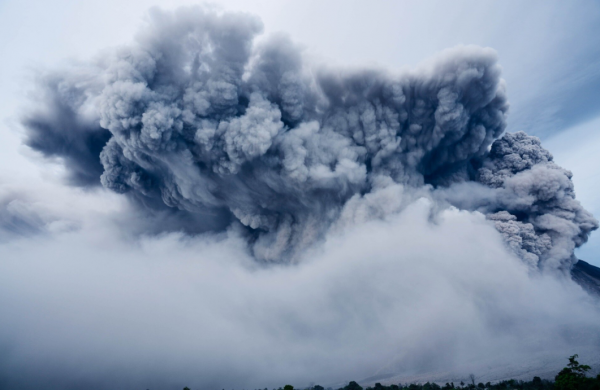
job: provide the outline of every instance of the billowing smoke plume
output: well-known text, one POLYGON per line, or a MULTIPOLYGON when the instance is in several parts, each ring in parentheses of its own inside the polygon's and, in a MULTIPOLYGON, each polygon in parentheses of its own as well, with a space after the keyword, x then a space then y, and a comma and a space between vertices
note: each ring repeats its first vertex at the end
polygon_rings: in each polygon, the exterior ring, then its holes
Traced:
POLYGON ((541 147, 538 139, 520 132, 515 134, 507 134, 492 145, 491 152, 478 172, 478 181, 491 187, 501 189, 496 208, 500 207, 505 210, 491 214, 489 218, 496 221, 496 227, 505 237, 510 246, 516 249, 525 260, 535 265, 541 259, 546 260, 547 266, 558 267, 564 259, 572 257, 574 248, 585 243, 590 232, 598 227, 598 223, 591 214, 581 207, 575 196, 570 172, 553 163, 551 154, 541 147))
POLYGON ((523 133, 504 134, 508 103, 494 50, 462 46, 442 53, 436 61, 416 71, 396 75, 376 70, 346 71, 308 67, 297 48, 286 37, 278 36, 254 42, 262 28, 259 20, 244 14, 218 13, 200 8, 189 8, 170 13, 154 11, 151 24, 134 43, 90 64, 45 76, 40 107, 25 118, 29 145, 48 156, 62 157, 73 184, 85 186, 99 185, 127 195, 151 213, 170 213, 179 222, 164 227, 196 232, 222 230, 233 223, 240 223, 255 258, 270 261, 294 261, 302 248, 320 238, 334 223, 342 223, 352 205, 364 197, 361 213, 381 213, 386 207, 368 208, 368 199, 390 199, 376 194, 397 185, 462 208, 483 211, 504 236, 508 245, 533 268, 569 268, 575 250, 599 224, 575 199, 570 173, 555 165, 538 140, 523 133))

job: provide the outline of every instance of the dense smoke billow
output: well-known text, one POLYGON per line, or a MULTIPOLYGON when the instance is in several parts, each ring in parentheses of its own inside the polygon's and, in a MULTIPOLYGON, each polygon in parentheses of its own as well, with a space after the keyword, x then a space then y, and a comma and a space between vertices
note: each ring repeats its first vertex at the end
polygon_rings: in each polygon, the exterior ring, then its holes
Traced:
MULTIPOLYGON (((535 138, 520 133, 503 135, 508 104, 495 53, 491 49, 460 47, 446 51, 424 69, 397 75, 375 70, 344 71, 307 67, 299 50, 285 37, 277 36, 254 42, 261 29, 260 20, 244 14, 219 13, 191 7, 173 13, 153 12, 151 25, 139 35, 136 43, 88 65, 44 76, 42 105, 25 119, 29 145, 49 156, 63 157, 73 184, 87 186, 99 185, 126 194, 150 210, 168 209, 182 220, 167 227, 197 232, 221 230, 235 221, 242 223, 254 257, 268 261, 292 261, 338 219, 341 208, 350 198, 370 193, 393 183, 419 188, 453 188, 453 184, 469 182, 490 189, 475 207, 489 215, 512 248, 532 267, 570 268, 574 248, 585 243, 590 232, 599 224, 575 199, 569 172, 552 164, 552 157, 535 138)), ((473 200, 457 191, 446 198, 461 207, 473 200)))
POLYGON ((568 278, 574 249, 584 244, 599 222, 576 201, 570 172, 556 165, 538 139, 521 132, 505 132, 508 101, 495 51, 468 45, 447 50, 414 71, 343 70, 308 62, 292 40, 282 35, 263 37, 261 21, 249 15, 193 6, 172 12, 155 10, 133 44, 110 51, 98 59, 41 74, 22 122, 28 146, 64 166, 70 187, 3 188, 0 194, 0 248, 7 259, 0 266, 0 388, 149 388, 189 385, 210 388, 281 386, 284 382, 332 384, 378 374, 417 375, 448 373, 459 381, 475 369, 487 373, 489 380, 537 365, 559 368, 563 357, 576 353, 593 358, 600 347, 598 303, 568 278), (489 374, 494 366, 507 370, 489 374))

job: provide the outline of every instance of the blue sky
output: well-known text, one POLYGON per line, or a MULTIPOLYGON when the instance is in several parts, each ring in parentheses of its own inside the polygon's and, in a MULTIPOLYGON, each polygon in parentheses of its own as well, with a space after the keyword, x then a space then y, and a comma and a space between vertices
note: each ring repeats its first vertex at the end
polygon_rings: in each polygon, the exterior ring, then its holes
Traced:
MULTIPOLYGON (((600 216, 599 178, 600 120, 600 1, 500 1, 494 2, 464 1, 326 1, 217 1, 215 5, 226 9, 247 11, 259 15, 263 20, 266 32, 283 31, 305 46, 307 54, 319 61, 351 66, 410 67, 446 48, 461 44, 473 44, 492 47, 498 52, 511 103, 508 131, 522 130, 540 137, 562 166, 573 171, 578 197, 589 210, 600 216)), ((0 177, 4 180, 53 180, 52 171, 60 168, 42 167, 30 151, 21 146, 17 115, 23 103, 34 69, 56 66, 70 60, 86 60, 102 49, 129 42, 142 22, 148 8, 155 6, 170 8, 195 2, 181 0, 169 1, 134 0, 74 1, 5 0, 0 3, 0 86, 0 177)), ((589 244, 577 252, 581 258, 600 266, 600 234, 595 233, 589 244)))

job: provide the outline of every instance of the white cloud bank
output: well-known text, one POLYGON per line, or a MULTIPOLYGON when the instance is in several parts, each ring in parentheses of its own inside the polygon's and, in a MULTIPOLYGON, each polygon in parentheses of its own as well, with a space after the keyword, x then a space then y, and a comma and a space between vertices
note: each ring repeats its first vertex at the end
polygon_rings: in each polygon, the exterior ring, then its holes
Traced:
MULTIPOLYGON (((557 368, 568 354, 579 353, 589 360, 600 347, 598 306, 572 281, 530 274, 523 262, 507 251, 499 233, 482 214, 451 209, 437 211, 426 193, 409 194, 400 186, 392 186, 348 203, 338 224, 319 245, 311 247, 298 265, 261 267, 249 254, 245 240, 233 228, 225 233, 193 238, 175 233, 132 240, 124 231, 125 208, 102 214, 87 211, 76 229, 6 242, 0 245, 0 317, 4 320, 0 332, 0 383, 7 388, 178 388, 251 388, 315 382, 327 385, 382 374, 411 375, 444 371, 466 376, 473 369, 481 376, 500 362, 510 372, 517 372, 519 365, 541 356, 557 368), (383 218, 372 218, 380 208, 386 208, 383 218)), ((88 201, 106 194, 77 194, 88 201)))

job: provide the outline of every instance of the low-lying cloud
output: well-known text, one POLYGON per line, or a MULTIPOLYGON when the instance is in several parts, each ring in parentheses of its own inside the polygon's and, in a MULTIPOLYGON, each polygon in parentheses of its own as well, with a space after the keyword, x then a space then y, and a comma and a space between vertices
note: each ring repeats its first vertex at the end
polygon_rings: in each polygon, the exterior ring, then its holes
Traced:
POLYGON ((540 275, 532 277, 523 262, 506 250, 502 237, 482 214, 450 209, 437 213, 431 199, 411 196, 398 184, 378 196, 395 198, 398 207, 383 218, 363 220, 363 209, 386 207, 386 203, 359 199, 341 214, 361 221, 330 232, 321 245, 311 247, 296 265, 265 267, 257 265, 242 234, 233 229, 220 234, 191 237, 176 233, 125 240, 115 225, 93 218, 81 230, 14 241, 2 245, 0 304, 4 326, 0 332, 3 354, 1 377, 6 388, 174 388, 186 385, 198 388, 240 388, 273 387, 289 382, 302 386, 312 382, 330 384, 387 373, 411 375, 420 373, 446 371, 467 375, 471 369, 508 363, 507 371, 518 372, 518 366, 541 354, 555 364, 574 351, 591 358, 600 345, 598 305, 571 281, 540 275))

